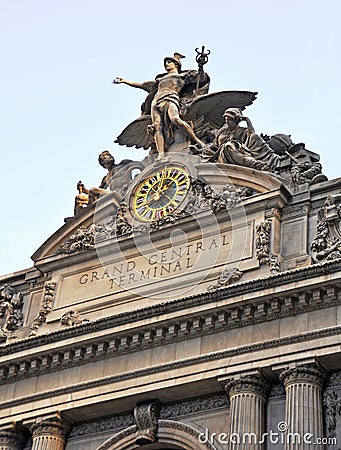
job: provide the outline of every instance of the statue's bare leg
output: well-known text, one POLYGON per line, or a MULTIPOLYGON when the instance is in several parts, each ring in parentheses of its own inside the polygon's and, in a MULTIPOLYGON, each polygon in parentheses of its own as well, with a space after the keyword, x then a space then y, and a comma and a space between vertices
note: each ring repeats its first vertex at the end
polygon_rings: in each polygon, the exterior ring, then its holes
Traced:
POLYGON ((200 148, 204 147, 205 145, 195 134, 189 124, 180 118, 178 109, 175 104, 171 103, 168 108, 168 114, 170 119, 172 123, 182 130, 193 142, 197 143, 200 148))
POLYGON ((153 129, 154 127, 154 138, 156 146, 156 149, 160 158, 164 158, 165 154, 164 144, 164 140, 162 122, 161 116, 159 112, 154 108, 152 108, 151 114, 153 129))

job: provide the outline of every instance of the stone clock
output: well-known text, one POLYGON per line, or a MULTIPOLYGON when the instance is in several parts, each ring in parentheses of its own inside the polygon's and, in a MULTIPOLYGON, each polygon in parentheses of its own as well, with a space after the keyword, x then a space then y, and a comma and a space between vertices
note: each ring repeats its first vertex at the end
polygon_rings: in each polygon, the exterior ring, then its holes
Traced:
POLYGON ((131 194, 131 201, 130 205, 132 213, 139 220, 145 222, 159 220, 168 215, 182 205, 186 197, 190 187, 190 176, 187 170, 182 166, 175 164, 169 164, 154 170, 139 183, 131 194))

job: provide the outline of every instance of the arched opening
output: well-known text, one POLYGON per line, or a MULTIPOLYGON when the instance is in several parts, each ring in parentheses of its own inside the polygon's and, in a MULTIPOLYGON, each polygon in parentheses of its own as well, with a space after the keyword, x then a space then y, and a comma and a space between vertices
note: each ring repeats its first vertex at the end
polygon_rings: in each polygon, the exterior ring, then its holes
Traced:
POLYGON ((136 443, 135 439, 136 427, 135 425, 124 430, 123 430, 110 438, 98 447, 97 450, 184 450, 222 450, 222 447, 216 443, 202 438, 203 434, 201 431, 189 425, 182 422, 167 420, 159 420, 158 425, 157 442, 141 446, 136 443))

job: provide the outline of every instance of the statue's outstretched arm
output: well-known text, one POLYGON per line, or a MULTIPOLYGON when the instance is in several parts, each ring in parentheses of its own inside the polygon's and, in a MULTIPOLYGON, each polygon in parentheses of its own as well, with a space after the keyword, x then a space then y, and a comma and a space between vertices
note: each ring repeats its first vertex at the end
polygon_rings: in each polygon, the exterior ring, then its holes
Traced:
POLYGON ((129 81, 121 77, 116 77, 113 81, 112 83, 115 84, 122 84, 122 83, 135 88, 142 89, 148 92, 150 92, 155 85, 156 82, 154 81, 150 81, 144 82, 142 83, 129 81))

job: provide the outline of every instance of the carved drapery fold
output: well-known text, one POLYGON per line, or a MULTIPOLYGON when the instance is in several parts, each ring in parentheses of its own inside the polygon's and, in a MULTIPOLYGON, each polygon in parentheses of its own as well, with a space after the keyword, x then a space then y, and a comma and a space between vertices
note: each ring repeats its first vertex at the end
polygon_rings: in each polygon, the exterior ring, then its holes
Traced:
MULTIPOLYGON (((314 365, 308 365, 285 370, 281 372, 280 377, 284 384, 286 392, 286 436, 284 450, 294 450, 299 449, 308 444, 304 442, 305 438, 314 442, 318 439, 323 437, 323 417, 322 394, 322 388, 325 378, 325 372, 320 368, 314 365)), ((322 449, 323 445, 315 444, 314 449, 322 449)))
POLYGON ((264 444, 261 443, 263 434, 265 429, 265 409, 267 396, 270 390, 270 384, 266 379, 258 375, 248 375, 236 380, 229 380, 224 387, 230 398, 230 409, 229 432, 230 439, 228 446, 228 450, 260 450, 264 448, 264 444))

